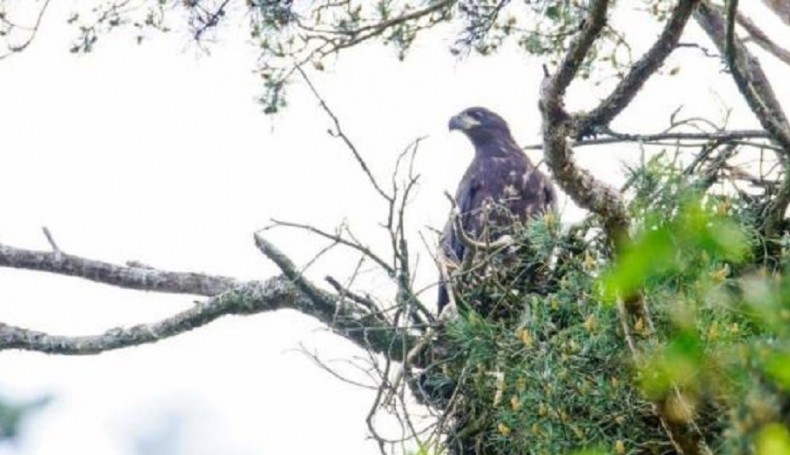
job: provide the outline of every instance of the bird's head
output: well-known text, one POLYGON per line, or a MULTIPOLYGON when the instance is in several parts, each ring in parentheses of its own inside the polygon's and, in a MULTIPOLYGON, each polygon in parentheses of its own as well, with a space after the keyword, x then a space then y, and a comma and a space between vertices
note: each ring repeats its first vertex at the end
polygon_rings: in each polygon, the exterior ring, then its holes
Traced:
POLYGON ((474 144, 481 144, 497 137, 510 138, 510 133, 509 128, 504 119, 497 114, 483 107, 470 107, 452 117, 449 122, 449 129, 462 131, 474 144))

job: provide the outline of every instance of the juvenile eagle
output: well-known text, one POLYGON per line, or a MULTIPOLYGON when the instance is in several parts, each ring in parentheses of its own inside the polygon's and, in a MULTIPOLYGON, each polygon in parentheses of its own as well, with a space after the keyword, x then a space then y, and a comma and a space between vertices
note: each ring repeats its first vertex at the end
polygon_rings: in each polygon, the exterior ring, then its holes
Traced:
MULTIPOLYGON (((455 198, 463 231, 472 239, 494 240, 507 232, 507 228, 517 221, 522 222, 556 208, 556 192, 549 178, 537 169, 512 138, 508 125, 499 115, 483 107, 471 107, 451 118, 449 124, 449 130, 459 130, 467 136, 475 147, 475 156, 460 182, 455 198)), ((449 222, 443 233, 441 244, 444 256, 451 261, 458 263, 463 260, 466 247, 453 227, 453 223, 449 222)), ((438 308, 439 314, 449 301, 447 286, 442 285, 439 290, 438 308)))

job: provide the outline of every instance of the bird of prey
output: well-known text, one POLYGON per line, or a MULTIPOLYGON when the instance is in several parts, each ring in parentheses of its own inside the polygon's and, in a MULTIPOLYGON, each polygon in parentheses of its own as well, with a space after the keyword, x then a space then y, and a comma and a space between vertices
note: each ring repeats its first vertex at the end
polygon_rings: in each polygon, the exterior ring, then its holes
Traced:
MULTIPOLYGON (((537 217, 547 212, 556 210, 557 194, 549 178, 537 169, 512 138, 508 125, 502 117, 484 107, 471 107, 452 117, 449 122, 449 129, 462 131, 474 146, 475 154, 458 187, 455 197, 461 227, 468 238, 480 240, 491 241, 507 233, 516 221, 524 222, 531 217, 537 217)), ((464 258, 467 248, 450 220, 442 236, 441 247, 444 257, 454 263, 460 263, 464 258)), ((438 307, 439 315, 450 300, 447 285, 441 285, 439 290, 438 307)))

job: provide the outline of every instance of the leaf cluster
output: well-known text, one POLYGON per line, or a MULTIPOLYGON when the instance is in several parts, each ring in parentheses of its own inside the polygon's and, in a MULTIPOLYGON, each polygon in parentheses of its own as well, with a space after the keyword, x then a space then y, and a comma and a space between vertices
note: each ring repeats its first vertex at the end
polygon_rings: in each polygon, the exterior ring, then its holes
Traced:
POLYGON ((595 225, 590 221, 563 232, 551 218, 536 221, 521 229, 518 261, 501 261, 499 270, 459 283, 461 316, 448 328, 442 374, 452 379, 457 389, 447 415, 465 416, 450 423, 449 444, 489 453, 572 453, 578 450, 601 450, 606 453, 673 453, 674 448, 660 424, 654 406, 661 406, 670 419, 694 424, 715 453, 788 453, 775 450, 790 450, 790 402, 786 391, 790 390, 790 279, 786 278, 787 248, 782 253, 782 267, 768 271, 756 263, 754 250, 762 243, 755 217, 744 216, 751 201, 712 190, 669 160, 658 158, 631 170, 631 213, 634 218, 634 242, 613 263, 595 225), (617 303, 636 294, 642 294, 656 327, 641 319, 626 334, 617 303), (627 344, 629 336, 641 354, 635 357, 627 344))

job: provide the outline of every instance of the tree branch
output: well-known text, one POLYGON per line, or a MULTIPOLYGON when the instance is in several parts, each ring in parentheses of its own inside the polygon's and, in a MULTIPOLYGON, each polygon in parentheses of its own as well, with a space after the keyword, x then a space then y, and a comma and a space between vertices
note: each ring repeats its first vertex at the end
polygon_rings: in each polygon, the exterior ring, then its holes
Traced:
MULTIPOLYGON (((747 139, 766 139, 771 138, 769 134, 763 130, 725 130, 709 132, 666 132, 650 134, 641 134, 619 133, 609 130, 602 132, 604 136, 591 139, 579 140, 571 142, 570 146, 575 148, 578 147, 611 144, 630 142, 647 143, 654 143, 662 141, 701 141, 708 142, 712 141, 721 142, 728 142, 747 139)), ((543 150, 544 144, 532 144, 521 147, 525 150, 543 150)), ((698 142, 690 145, 695 147, 700 145, 698 142)))
POLYGON ((240 282, 232 278, 195 273, 176 272, 138 266, 123 266, 67 254, 60 251, 46 252, 16 248, 0 243, 0 267, 6 267, 40 271, 76 277, 123 288, 167 293, 188 294, 206 296, 215 296, 237 286, 240 282))
MULTIPOLYGON (((739 90, 760 123, 770 135, 771 139, 783 150, 777 152, 784 171, 783 181, 775 197, 766 203, 766 215, 763 226, 765 238, 775 238, 782 225, 790 200, 790 124, 775 94, 767 76, 763 71, 758 61, 735 35, 732 28, 737 4, 729 0, 727 13, 730 26, 729 28, 721 10, 707 3, 701 3, 695 14, 696 20, 721 52, 726 55, 728 66, 739 90)), ((776 255, 776 246, 771 246, 765 258, 776 255)))
POLYGON ((175 336, 210 323, 222 316, 236 314, 250 314, 282 308, 307 307, 306 298, 297 292, 288 280, 282 277, 278 277, 262 282, 250 282, 242 284, 232 290, 208 299, 205 303, 197 303, 191 308, 158 322, 138 325, 132 327, 111 329, 99 335, 89 336, 57 336, 0 323, 0 350, 17 349, 34 351, 51 354, 82 355, 96 354, 107 351, 156 342, 162 339, 175 336))
MULTIPOLYGON (((766 75, 763 71, 759 63, 739 40, 733 39, 731 51, 728 56, 729 64, 733 77, 740 91, 764 128, 768 131, 772 139, 783 148, 785 156, 790 156, 790 125, 766 75)), ((720 11, 707 3, 701 3, 695 14, 695 18, 721 52, 727 56, 727 27, 720 11)))
POLYGON ((790 65, 790 51, 778 45, 759 27, 749 18, 738 11, 735 17, 737 22, 749 33, 751 40, 768 52, 776 57, 786 64, 790 65))
MULTIPOLYGON (((615 256, 630 242, 628 230, 630 222, 625 205, 619 192, 593 177, 588 171, 577 166, 573 158, 569 138, 578 132, 571 124, 570 119, 564 108, 564 96, 568 87, 606 22, 608 0, 593 0, 580 34, 573 40, 556 73, 551 77, 548 73, 541 88, 540 104, 543 120, 543 138, 546 161, 558 183, 580 207, 590 210, 600 217, 610 243, 613 247, 615 256)), ((682 454, 691 455, 712 453, 699 429, 692 418, 684 422, 677 422, 667 415, 663 399, 652 402, 652 407, 676 450, 682 454)), ((620 318, 623 325, 630 328, 641 317, 651 328, 653 324, 641 293, 626 301, 618 303, 623 307, 620 318)), ((641 352, 637 346, 628 342, 634 360, 641 358, 641 352)), ((683 396, 675 392, 675 397, 685 403, 683 396)))
POLYGON ((293 309, 316 318, 330 327, 332 331, 352 341, 364 349, 369 349, 397 360, 404 358, 416 340, 378 315, 354 305, 341 305, 338 297, 316 288, 298 272, 292 262, 271 244, 256 235, 257 246, 284 271, 284 275, 261 281, 242 281, 226 277, 194 273, 175 272, 146 267, 117 265, 57 252, 45 252, 22 249, 0 244, 0 267, 42 271, 81 278, 126 289, 207 296, 207 300, 158 322, 108 330, 101 335, 68 337, 53 335, 0 323, 0 350, 19 349, 55 354, 85 355, 155 342, 203 326, 225 315, 246 315, 281 309, 293 309))
POLYGON ((622 110, 626 108, 653 73, 657 71, 676 46, 695 7, 699 0, 679 0, 673 11, 662 32, 651 48, 635 63, 631 67, 628 73, 607 98, 602 101, 595 109, 574 119, 575 137, 580 138, 590 134, 596 127, 608 125, 622 110))
POLYGON ((6 53, 0 54, 0 60, 1 60, 14 54, 24 51, 34 40, 37 34, 44 16, 44 15, 48 8, 51 0, 44 0, 42 5, 36 16, 34 24, 30 27, 21 27, 8 21, 8 20, 4 18, 2 19, 5 24, 9 26, 3 35, 7 35, 13 28, 24 28, 29 34, 21 43, 14 45, 7 45, 8 52, 6 53))
POLYGON ((311 80, 300 66, 296 66, 296 69, 300 74, 310 90, 319 103, 321 107, 330 118, 334 125, 334 131, 330 130, 330 134, 335 137, 340 137, 348 148, 376 191, 382 198, 391 203, 394 197, 386 193, 382 188, 372 173, 368 165, 354 144, 342 129, 339 118, 329 106, 313 84, 311 80))
MULTIPOLYGON (((590 49, 602 30, 606 22, 609 4, 609 0, 593 0, 588 7, 589 11, 579 33, 571 43, 555 74, 551 77, 552 83, 546 86, 548 100, 559 100, 578 72, 590 49)), ((542 106, 546 109, 554 106, 542 106)))
POLYGON ((274 219, 271 219, 275 226, 279 226, 292 228, 301 229, 319 236, 333 241, 358 251, 381 267, 390 277, 394 277, 396 273, 395 269, 383 259, 372 251, 370 248, 355 241, 346 239, 340 233, 334 234, 325 231, 310 225, 274 219))
POLYGON ((564 95, 591 47, 605 25, 609 3, 608 0, 595 0, 590 5, 589 12, 579 35, 573 40, 556 73, 546 78, 541 89, 540 105, 543 117, 543 142, 546 161, 559 184, 580 207, 587 208, 601 217, 607 229, 610 241, 617 245, 621 238, 627 235, 628 219, 625 206, 619 194, 615 189, 596 179, 587 171, 578 167, 572 157, 572 151, 567 138, 574 132, 568 122, 569 117, 564 108, 564 95))

